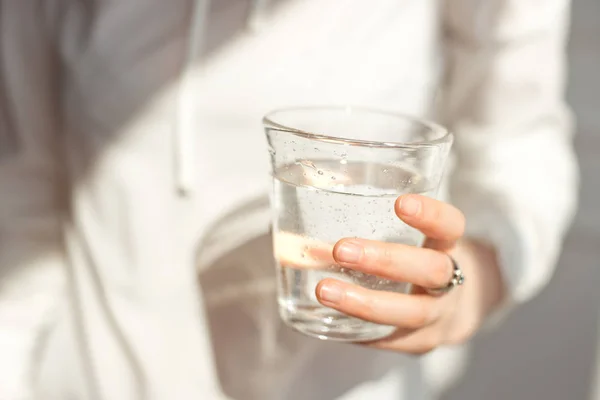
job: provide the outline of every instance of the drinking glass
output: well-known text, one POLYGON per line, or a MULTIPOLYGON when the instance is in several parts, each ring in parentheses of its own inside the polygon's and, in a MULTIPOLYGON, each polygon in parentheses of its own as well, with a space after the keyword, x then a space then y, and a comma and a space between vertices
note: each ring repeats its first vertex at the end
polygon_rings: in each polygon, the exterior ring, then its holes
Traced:
POLYGON ((436 198, 453 138, 447 130, 434 123, 390 112, 358 107, 305 107, 278 110, 270 113, 263 120, 266 132, 271 160, 273 185, 271 195, 274 255, 277 267, 278 302, 280 314, 285 323, 302 333, 323 339, 342 341, 368 341, 385 337, 394 331, 394 327, 380 325, 343 314, 320 304, 315 295, 316 285, 325 278, 333 278, 358 285, 371 290, 398 292, 408 292, 410 285, 359 272, 336 265, 332 255, 333 246, 340 238, 358 238, 420 246, 424 239, 422 234, 404 223, 394 213, 394 202, 401 194, 413 193, 436 198))

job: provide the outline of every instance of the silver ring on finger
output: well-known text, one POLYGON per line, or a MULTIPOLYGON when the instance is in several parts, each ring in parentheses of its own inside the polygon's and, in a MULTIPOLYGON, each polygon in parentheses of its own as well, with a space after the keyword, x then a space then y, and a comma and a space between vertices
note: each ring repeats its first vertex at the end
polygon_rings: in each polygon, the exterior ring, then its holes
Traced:
POLYGON ((433 295, 438 295, 445 294, 449 292, 457 286, 463 285, 465 281, 465 277, 462 270, 454 258, 449 255, 448 256, 451 261, 453 270, 451 279, 444 287, 433 289, 428 289, 427 292, 433 295))

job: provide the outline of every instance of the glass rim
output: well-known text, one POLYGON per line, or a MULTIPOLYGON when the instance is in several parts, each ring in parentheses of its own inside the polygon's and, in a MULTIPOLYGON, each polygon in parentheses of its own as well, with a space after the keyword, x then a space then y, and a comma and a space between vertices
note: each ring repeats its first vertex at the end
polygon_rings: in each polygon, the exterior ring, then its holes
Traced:
POLYGON ((271 129, 288 133, 305 138, 318 141, 339 144, 368 147, 391 148, 410 148, 435 147, 450 142, 453 137, 452 133, 440 124, 424 119, 401 113, 372 107, 347 105, 348 106, 298 106, 286 107, 272 110, 265 115, 262 120, 264 126, 271 129), (414 142, 375 141, 359 139, 353 139, 307 131, 291 127, 275 121, 274 117, 278 114, 289 112, 308 111, 344 111, 347 112, 354 111, 377 114, 384 116, 399 118, 412 123, 419 124, 435 133, 439 133, 439 137, 431 140, 416 141, 414 142))

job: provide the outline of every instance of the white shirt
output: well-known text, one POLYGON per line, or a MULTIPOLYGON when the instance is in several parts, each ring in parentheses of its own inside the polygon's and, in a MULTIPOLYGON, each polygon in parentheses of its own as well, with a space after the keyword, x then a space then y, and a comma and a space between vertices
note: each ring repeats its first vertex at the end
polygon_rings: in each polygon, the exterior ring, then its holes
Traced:
POLYGON ((567 0, 454 0, 448 8, 433 0, 294 0, 271 8, 258 1, 248 29, 224 40, 212 35, 243 14, 218 2, 183 0, 131 0, 83 2, 72 0, 0 0, 0 324, 0 399, 261 399, 426 399, 460 371, 461 349, 441 349, 422 359, 315 341, 284 329, 277 316, 266 229, 267 152, 259 117, 270 109, 290 105, 338 103, 377 106, 430 118, 438 105, 442 121, 455 133, 455 164, 448 183, 449 200, 466 212, 469 234, 496 246, 513 304, 532 298, 550 277, 575 205, 577 176, 568 110, 564 102, 565 50, 569 13, 567 0))

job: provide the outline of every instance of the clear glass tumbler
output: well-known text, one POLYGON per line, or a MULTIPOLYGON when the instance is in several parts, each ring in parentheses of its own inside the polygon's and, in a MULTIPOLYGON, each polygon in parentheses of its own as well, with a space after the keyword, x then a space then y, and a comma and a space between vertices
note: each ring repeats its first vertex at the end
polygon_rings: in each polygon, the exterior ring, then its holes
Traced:
POLYGON ((355 237, 420 246, 424 239, 421 233, 405 224, 395 215, 394 204, 397 197, 409 192, 432 197, 436 196, 453 138, 447 130, 436 124, 389 112, 353 107, 308 107, 275 111, 265 116, 264 121, 271 158, 273 185, 272 195, 274 256, 277 264, 279 314, 287 324, 300 332, 323 339, 342 341, 371 341, 393 333, 394 327, 379 325, 346 315, 322 305, 316 300, 315 289, 319 281, 328 277, 353 283, 369 289, 406 293, 410 286, 406 283, 391 281, 338 266, 332 258, 333 245, 341 238, 355 237))

